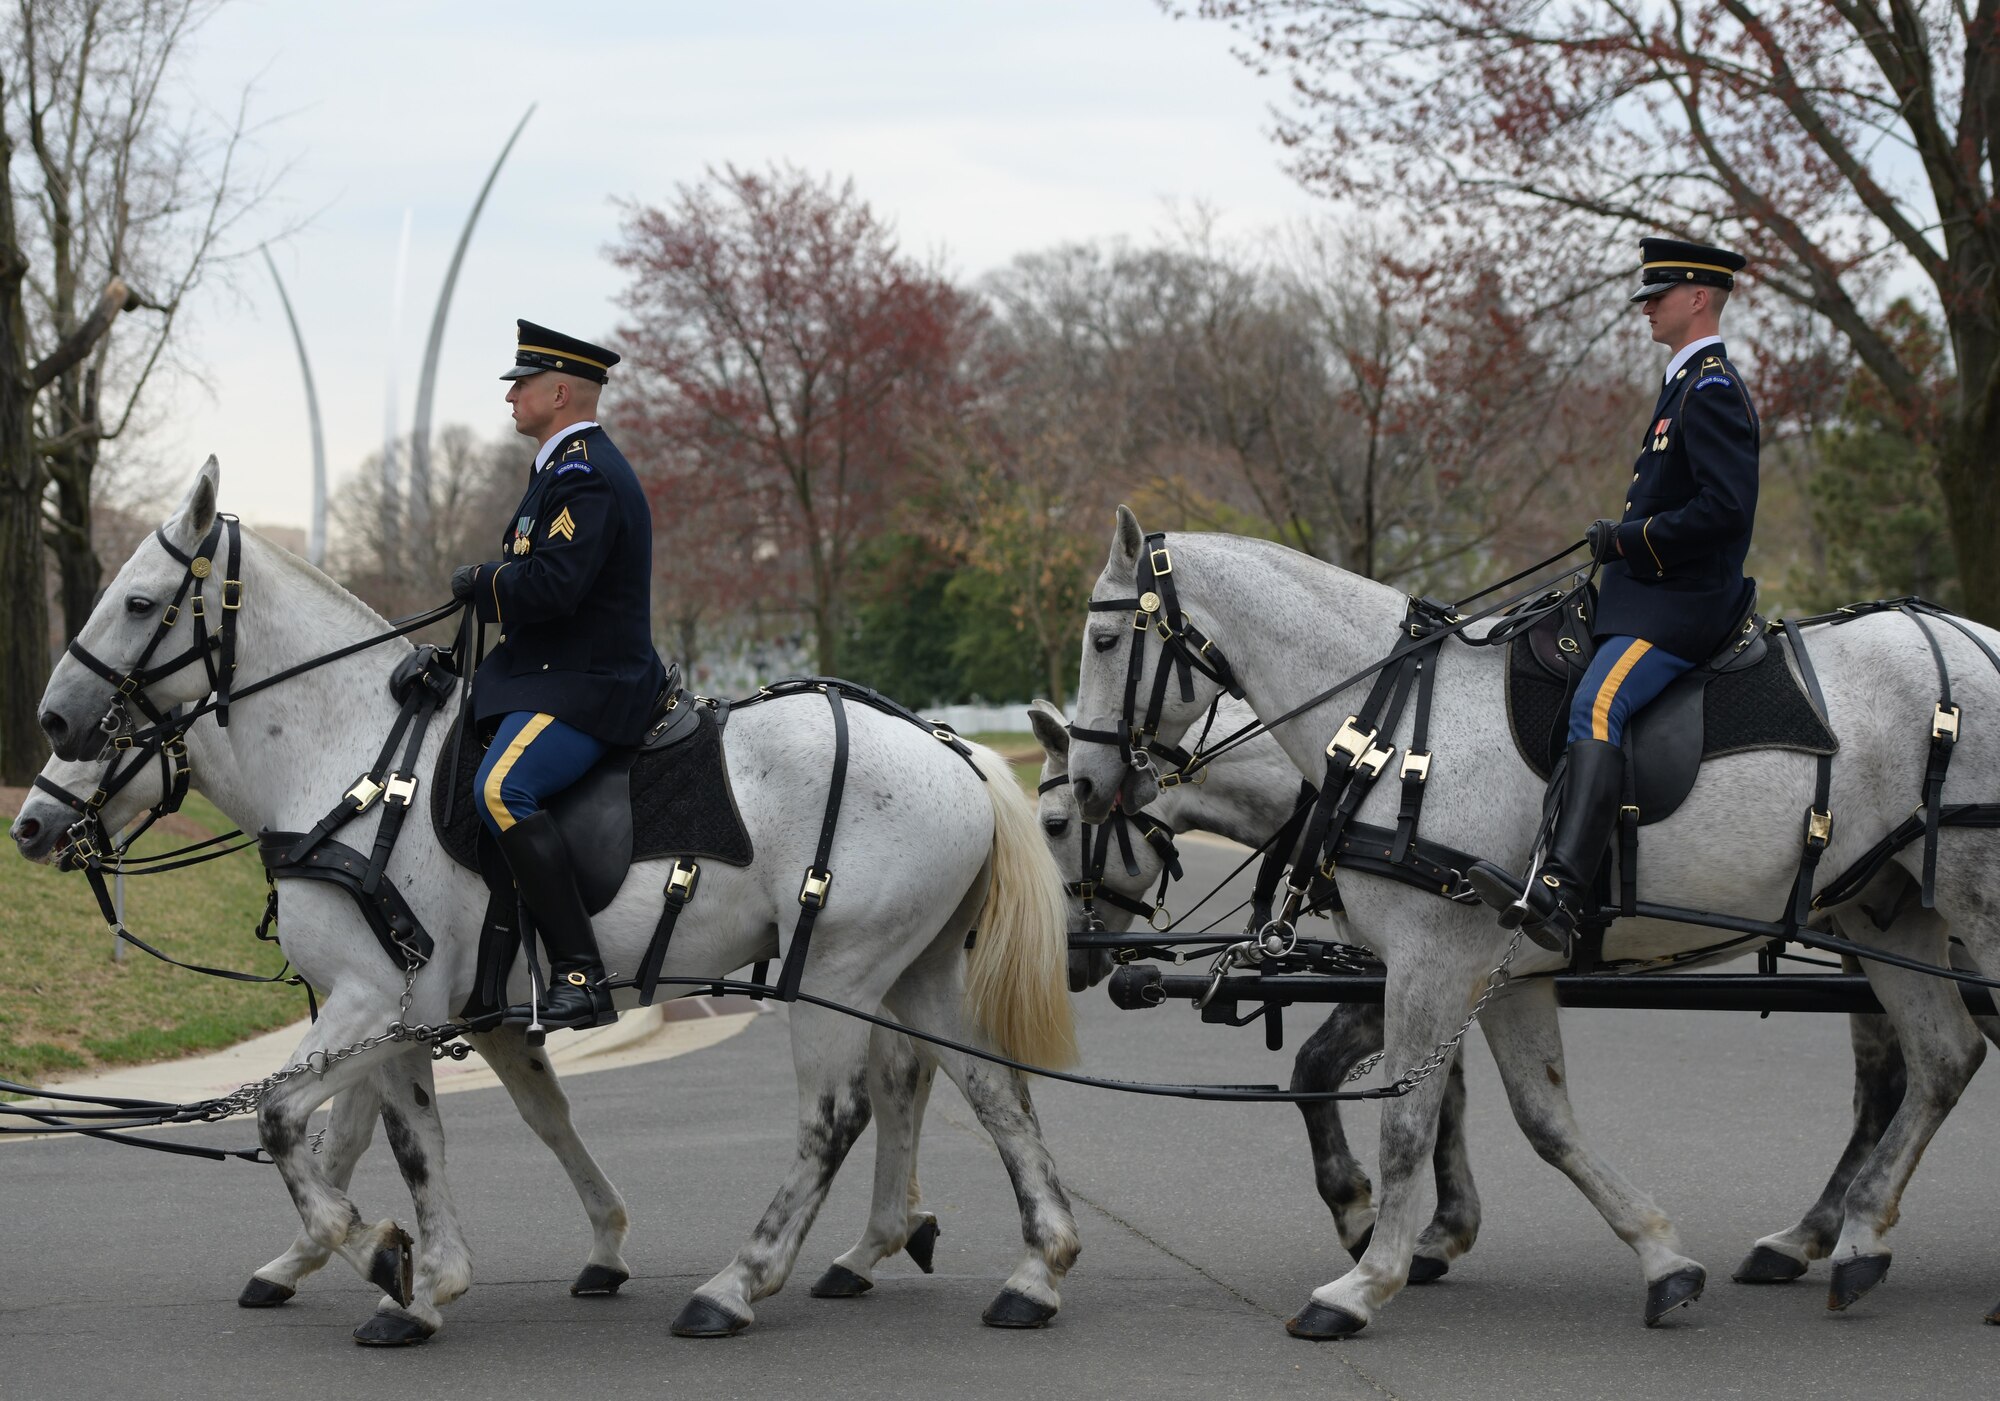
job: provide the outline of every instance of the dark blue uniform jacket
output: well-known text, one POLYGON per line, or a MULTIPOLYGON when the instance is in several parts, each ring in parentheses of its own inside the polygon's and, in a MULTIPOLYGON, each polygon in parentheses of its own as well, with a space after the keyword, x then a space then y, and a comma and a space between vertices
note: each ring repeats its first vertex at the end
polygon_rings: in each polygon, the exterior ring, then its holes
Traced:
POLYGON ((1701 348, 1662 390, 1633 472, 1618 537, 1623 557, 1603 566, 1594 632, 1599 637, 1634 635, 1691 663, 1702 663, 1721 645, 1755 588, 1743 575, 1758 495, 1759 421, 1744 384, 1719 343, 1701 348))
POLYGON ((546 466, 533 477, 503 536, 502 559, 479 567, 471 598, 481 621, 498 625, 505 637, 479 668, 473 687, 474 716, 482 723, 514 711, 544 712, 612 746, 634 746, 641 739, 665 674, 650 635, 652 535, 650 507, 632 469, 600 426, 572 434, 553 451, 546 466))

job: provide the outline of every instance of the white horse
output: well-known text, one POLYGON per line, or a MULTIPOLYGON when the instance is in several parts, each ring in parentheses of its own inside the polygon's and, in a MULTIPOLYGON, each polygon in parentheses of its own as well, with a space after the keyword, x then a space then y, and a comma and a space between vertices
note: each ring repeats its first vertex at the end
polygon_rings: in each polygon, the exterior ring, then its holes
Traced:
MULTIPOLYGON (((1829 1255, 1838 1238, 1846 1190, 1900 1104, 1907 1075, 1902 1048, 1886 1015, 1854 1012, 1848 1017, 1855 1060, 1854 1123, 1849 1141, 1823 1191, 1796 1226, 1758 1242, 1734 1273, 1740 1283, 1787 1283, 1805 1274, 1807 1261, 1829 1255)), ((1292 814, 1298 772, 1268 732, 1221 752, 1196 781, 1165 787, 1145 810, 1175 833, 1211 831, 1254 848, 1292 814)), ((1407 1284, 1425 1284, 1440 1278, 1475 1242, 1482 1215, 1464 1135, 1465 1094, 1461 1061, 1452 1059, 1432 1161, 1438 1206, 1417 1241, 1407 1284)), ((1343 1245, 1358 1259, 1366 1250, 1375 1216, 1370 1179, 1348 1146, 1337 1101, 1302 1102, 1319 1193, 1331 1212, 1343 1245)), ((1325 1022, 1299 1049, 1290 1086, 1296 1091, 1338 1090, 1355 1064, 1384 1047, 1384 1018, 1380 1005, 1337 1004, 1325 1022)), ((1053 855, 1070 882, 1082 874, 1075 799, 1067 784, 1045 786, 1067 776, 1070 736, 1062 714, 1046 701, 1035 701, 1029 719, 1045 754, 1039 815, 1053 855)), ((1107 862, 1099 883, 1140 904, 1159 886, 1165 857, 1151 842, 1133 842, 1134 873, 1121 862, 1107 862)), ((1220 738, 1256 721, 1247 704, 1224 696, 1212 730, 1220 738)), ((1116 905, 1100 908, 1097 915, 1113 933, 1128 929, 1136 916, 1116 905)), ((2000 1016, 1974 1018, 1987 1039, 2000 1045, 2000 1016)), ((1331 915, 1341 942, 1356 942, 1342 915, 1331 915)), ((1082 919, 1081 901, 1071 896, 1072 921, 1082 919)))
MULTIPOLYGON (((569 1292, 586 1297, 614 1295, 630 1274, 621 1252, 630 1224, 625 1203, 578 1135, 552 1059, 529 1044, 526 1027, 504 1024, 464 1037, 493 1070, 523 1119, 553 1153, 572 1182, 591 1227, 591 1249, 569 1292)), ((321 1153, 328 1181, 344 1192, 380 1120, 395 1138, 406 1134, 406 1112, 385 1100, 434 1096, 432 1059, 420 1050, 383 1065, 373 1077, 337 1094, 330 1106, 321 1153)), ((816 1297, 851 1296, 870 1288, 872 1266, 902 1244, 928 1273, 936 1228, 934 1216, 920 1210, 912 1162, 908 1216, 899 1232, 882 1232, 873 1221, 868 1234, 813 1288, 816 1297)), ((877 1028, 871 1038, 871 1070, 889 1087, 888 1123, 900 1112, 920 1123, 935 1061, 919 1054, 910 1038, 877 1028)), ((189 783, 228 812, 244 801, 232 751, 212 716, 201 717, 184 734, 189 783)), ((29 792, 10 828, 18 853, 30 861, 53 863, 61 858, 78 811, 39 786, 29 792)), ((237 1300, 245 1308, 277 1307, 293 1298, 304 1279, 325 1265, 332 1253, 303 1232, 285 1252, 254 1271, 237 1300)), ((166 768, 156 755, 134 769, 97 810, 104 832, 117 834, 160 803, 166 794, 166 768)), ((425 1317, 437 1313, 430 1291, 451 1272, 464 1246, 448 1213, 436 1232, 423 1234, 409 1313, 425 1317)), ((49 758, 39 777, 78 800, 105 785, 110 769, 130 766, 128 756, 90 761, 49 758)), ((356 1336, 367 1343, 412 1342, 403 1306, 391 1303, 387 1315, 364 1323, 356 1336)), ((410 1183, 414 1200, 427 1184, 410 1183)))
MULTIPOLYGON (((1173 584, 1186 617, 1226 655, 1256 715, 1272 721, 1385 655, 1398 639, 1406 601, 1395 591, 1269 542, 1196 533, 1167 540, 1173 584)), ((1938 681, 1925 637, 1903 617, 1875 616, 1809 634, 1840 754, 1833 767, 1831 844, 1818 871, 1826 882, 1905 819, 1920 790, 1938 681)), ((1762 750, 1710 760, 1680 811, 1646 830, 1639 898, 1772 920, 1788 906, 1813 789, 1814 760, 1794 753, 1762 750)), ((1844 1190, 1829 1303, 1846 1308, 1884 1276, 1899 1198, 1922 1151, 1984 1056, 1984 1044, 1954 985, 1936 977, 1872 962, 1863 965, 1904 1049, 1909 1088, 1844 1190)), ((1682 1253, 1672 1221, 1582 1139, 1569 1104, 1554 990, 1545 978, 1511 984, 1480 1017, 1517 1120, 1539 1153, 1567 1173, 1641 1260, 1649 1325, 1700 1295, 1706 1271, 1682 1253)), ((1515 752, 1506 717, 1503 651, 1447 644, 1438 667, 1430 726, 1432 769, 1424 835, 1517 869, 1526 864, 1541 810, 1542 786, 1515 752)), ((1509 943, 1488 912, 1353 871, 1342 885, 1352 929, 1387 965, 1386 1065, 1399 1071, 1434 1053, 1465 1021, 1509 943)), ((1434 1075, 1383 1109, 1378 1218, 1366 1252, 1350 1272, 1320 1287, 1289 1326, 1300 1337, 1343 1337, 1362 1329, 1406 1280, 1418 1237, 1416 1176, 1431 1153, 1445 1081, 1434 1075)), ((2000 931, 1981 886, 2000 837, 1977 829, 1947 829, 1933 910, 1911 909, 1878 929, 1865 910, 1893 911, 1922 854, 1905 849, 1859 899, 1830 915, 1843 936, 1934 965, 1948 961, 1947 936, 1957 935, 1979 969, 2000 971, 2000 931)), ((1093 612, 1085 631, 1077 713, 1082 728, 1111 728, 1126 708, 1132 613, 1093 612)), ((1087 821, 1151 802, 1156 785, 1112 744, 1073 740, 1068 758, 1071 787, 1087 821)), ((1274 728, 1296 770, 1318 784, 1327 770, 1326 742, 1358 699, 1347 693, 1274 728)), ((1620 920, 1607 937, 1607 958, 1660 957, 1713 943, 1712 931, 1673 923, 1620 920)), ((1966 715, 1992 714, 2000 689, 1986 659, 1953 628, 1937 628, 1966 715)), ((1970 723, 1952 761, 1950 792, 1980 800, 2000 789, 2000 740, 1970 723)), ((1145 532, 1123 508, 1093 599, 1133 598, 1145 532)), ((1176 742, 1216 694, 1200 677, 1190 701, 1169 685, 1159 738, 1176 742)), ((1803 1268, 1813 1242, 1784 1232, 1759 1243, 1803 1268)), ((1362 821, 1391 822, 1398 798, 1383 784, 1360 809, 1362 821)), ((1523 945, 1512 972, 1550 971, 1555 957, 1523 945)), ((1137 694, 1148 696, 1163 649, 1154 639, 1142 664, 1137 694)))
MULTIPOLYGON (((1200 781, 1164 788, 1144 810, 1175 832, 1211 832, 1255 849, 1291 817, 1298 799, 1298 771, 1270 735, 1260 735, 1223 753, 1201 772, 1200 781)), ((1423 1285, 1443 1277, 1479 1236, 1479 1196, 1465 1142, 1465 1072, 1452 1061, 1431 1162, 1437 1188, 1437 1208, 1418 1239, 1409 1282, 1423 1285)), ((1313 1180, 1344 1246, 1359 1260, 1375 1227, 1374 1187, 1348 1143, 1337 1099, 1301 1102, 1313 1163, 1313 1180)), ((1338 1003, 1300 1049, 1292 1067, 1292 1089, 1312 1092, 1341 1089, 1353 1067, 1382 1048, 1382 1008, 1358 1003, 1338 1003)), ((1075 794, 1060 780, 1069 776, 1069 727, 1056 707, 1040 699, 1028 709, 1028 721, 1042 747, 1041 831, 1067 882, 1082 877, 1083 859, 1075 794)), ((1158 886, 1166 857, 1149 841, 1132 842, 1136 876, 1120 860, 1106 861, 1100 883, 1139 904, 1158 886)), ((1224 695, 1212 731, 1220 738, 1257 720, 1243 702, 1224 695)), ((1096 915, 1113 934, 1132 928, 1133 912, 1108 904, 1096 915)), ((1328 914, 1341 943, 1355 943, 1344 915, 1328 914)), ((1070 896, 1071 928, 1082 928, 1082 900, 1070 896)))
MULTIPOLYGON (((977 771, 923 730, 860 705, 850 706, 849 793, 831 855, 832 891, 803 964, 805 990, 853 1008, 886 1008, 906 1026, 1044 1065, 1074 1057, 1059 878, 1003 761, 975 747, 977 771)), ((398 1019, 406 985, 337 888, 296 880, 283 893, 286 955, 327 997, 319 1020, 259 1105, 260 1138, 277 1163, 311 1240, 381 1283, 380 1253, 404 1239, 393 1220, 368 1225, 307 1151, 303 1128, 313 1108, 409 1049, 396 1043, 338 1057, 398 1019)), ((809 695, 741 710, 729 726, 728 773, 759 858, 744 870, 709 864, 666 957, 664 977, 713 977, 786 951, 800 905, 800 872, 813 860, 832 763, 832 725, 823 696, 809 695)), ((306 830, 369 763, 396 716, 381 660, 362 653, 235 702, 226 736, 244 790, 231 815, 248 830, 306 830)), ((752 1302, 781 1288, 837 1166, 868 1119, 869 1025, 799 1002, 790 1015, 802 1107, 797 1162, 748 1243, 682 1309, 674 1330, 695 1337, 737 1332, 753 1319, 752 1302)), ((994 1138, 1015 1185, 1028 1250, 985 1318, 997 1326, 1037 1326, 1052 1316, 1078 1247, 1075 1227, 1020 1076, 943 1048, 934 1053, 994 1138)), ((318 572, 245 532, 236 689, 383 630, 382 620, 318 572)), ((176 513, 120 570, 77 641, 113 669, 134 667, 158 630, 186 638, 202 621, 162 614, 181 586, 191 556, 215 523, 219 475, 211 459, 176 513)), ((477 878, 452 864, 422 820, 407 825, 388 874, 437 943, 435 956, 414 979, 407 1021, 442 1023, 471 994, 484 892, 477 878)), ((81 759, 97 748, 96 725, 113 701, 110 685, 66 655, 43 696, 43 725, 59 755, 81 759)), ((636 970, 657 920, 666 864, 640 863, 596 924, 603 955, 614 972, 636 970)), ((449 1212, 436 1113, 420 1105, 406 1115, 405 1176, 434 1184, 417 1213, 449 1212)), ((883 1122, 874 1222, 907 1223, 911 1129, 883 1122)), ((190 664, 144 688, 155 707, 199 700, 207 690, 203 669, 190 664)), ((462 1292, 470 1266, 460 1257, 430 1292, 434 1299, 462 1292)), ((415 771, 430 774, 450 716, 433 726, 415 771)), ((366 846, 376 815, 363 815, 342 837, 366 846)))

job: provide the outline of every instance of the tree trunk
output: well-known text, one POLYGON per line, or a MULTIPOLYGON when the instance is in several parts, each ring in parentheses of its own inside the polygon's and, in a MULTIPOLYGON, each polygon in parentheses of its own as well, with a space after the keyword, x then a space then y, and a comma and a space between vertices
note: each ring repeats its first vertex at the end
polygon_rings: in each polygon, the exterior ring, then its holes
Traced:
POLYGON ((1961 592, 1960 604, 1967 616, 1990 626, 2000 626, 2000 483, 1996 483, 2000 461, 2000 419, 1967 424, 1948 437, 1940 455, 1937 476, 1945 501, 1961 592))
POLYGON ((33 444, 30 405, 19 343, 0 326, 0 783, 22 787, 32 782, 48 755, 38 721, 38 704, 50 671, 45 565, 41 515, 44 480, 33 444))

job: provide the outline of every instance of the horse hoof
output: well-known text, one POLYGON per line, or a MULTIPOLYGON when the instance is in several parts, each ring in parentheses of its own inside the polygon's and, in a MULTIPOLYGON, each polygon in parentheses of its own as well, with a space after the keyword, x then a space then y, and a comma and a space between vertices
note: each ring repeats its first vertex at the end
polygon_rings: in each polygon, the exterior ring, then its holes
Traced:
POLYGON ((1449 1270, 1449 1262, 1435 1257, 1416 1255, 1412 1260, 1407 1280, 1409 1285, 1420 1285, 1430 1283, 1445 1276, 1449 1270))
POLYGON ((810 1290, 811 1296, 817 1298, 857 1298, 873 1288, 872 1281, 836 1263, 830 1266, 810 1290))
POLYGON ((1700 1297, 1706 1283, 1706 1272, 1700 1265, 1691 1265, 1651 1283, 1648 1288, 1644 1322, 1648 1328, 1658 1326, 1668 1313, 1691 1304, 1700 1297))
POLYGON ((622 1284, 630 1278, 628 1272, 612 1267, 592 1263, 587 1264, 570 1287, 570 1295, 578 1297, 615 1295, 622 1284))
POLYGON ((1887 1276, 1892 1256, 1887 1253, 1851 1257, 1838 1262, 1833 1269, 1827 1305, 1830 1311, 1842 1311, 1857 1301, 1887 1276))
POLYGON ((1366 1326, 1367 1320, 1343 1309, 1325 1306, 1311 1299, 1299 1314, 1285 1323, 1286 1330, 1291 1336, 1311 1341, 1342 1340, 1354 1336, 1366 1326))
POLYGON ((1732 1277, 1735 1282, 1749 1284, 1782 1284, 1796 1280, 1807 1272, 1807 1264, 1786 1253, 1764 1245, 1758 1245, 1738 1266, 1732 1277))
POLYGON ((733 1315, 711 1300, 698 1294, 691 1297, 671 1323, 671 1332, 679 1337, 703 1338, 732 1336, 748 1327, 751 1320, 733 1315))
POLYGON ((274 1308, 282 1305, 295 1296, 295 1290, 285 1285, 268 1281, 253 1275, 241 1292, 237 1301, 241 1308, 274 1308))
POLYGON ((1058 1312, 1055 1306, 1042 1303, 1011 1289, 1004 1289, 982 1315, 982 1321, 986 1326, 1005 1329, 1031 1329, 1044 1327, 1058 1312))
POLYGON ((934 1251, 941 1232, 935 1218, 928 1218, 911 1235, 904 1248, 906 1252, 924 1274, 934 1273, 934 1251))
POLYGON ((406 1347, 425 1343, 436 1330, 416 1319, 400 1313, 382 1310, 354 1330, 353 1339, 357 1344, 367 1347, 406 1347))
POLYGON ((394 1239, 375 1253, 368 1276, 370 1282, 400 1305, 407 1306, 412 1298, 411 1278, 413 1265, 409 1238, 399 1231, 394 1239))

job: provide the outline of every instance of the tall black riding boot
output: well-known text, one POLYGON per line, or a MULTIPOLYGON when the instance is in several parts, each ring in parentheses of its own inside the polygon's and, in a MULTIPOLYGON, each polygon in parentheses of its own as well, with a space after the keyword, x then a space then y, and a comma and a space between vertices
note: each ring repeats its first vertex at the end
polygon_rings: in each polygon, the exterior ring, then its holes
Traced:
MULTIPOLYGON (((1542 947, 1568 956, 1572 932, 1590 907, 1593 886, 1606 851, 1622 787, 1624 755, 1620 747, 1604 740, 1580 739, 1570 743, 1563 770, 1558 776, 1560 800, 1546 858, 1525 895, 1525 919, 1518 912, 1523 890, 1522 879, 1486 861, 1475 862, 1465 875, 1468 883, 1486 905, 1514 913, 1527 935, 1542 947)), ((1513 922, 1504 912, 1502 923, 1511 927, 1513 922)))
MULTIPOLYGON (((547 811, 537 811, 500 834, 497 841, 513 872, 520 895, 533 916, 549 958, 550 972, 547 995, 539 1004, 539 1020, 547 1029, 581 1029, 609 1022, 615 1018, 589 915, 577 886, 562 839, 547 811)), ((504 1019, 509 1024, 532 1024, 536 1009, 525 1003, 509 1007, 504 1019)))

